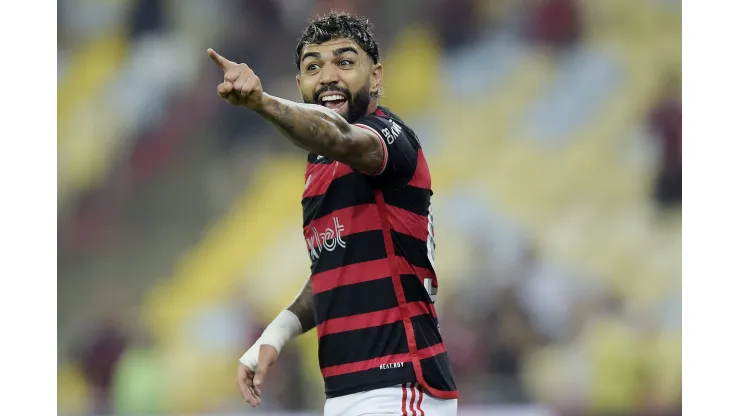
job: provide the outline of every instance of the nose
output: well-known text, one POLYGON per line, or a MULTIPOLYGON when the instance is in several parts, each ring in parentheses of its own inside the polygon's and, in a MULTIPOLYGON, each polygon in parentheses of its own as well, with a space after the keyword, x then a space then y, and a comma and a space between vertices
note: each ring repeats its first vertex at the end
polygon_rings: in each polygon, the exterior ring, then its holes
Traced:
POLYGON ((337 71, 333 67, 332 65, 326 65, 321 69, 320 81, 321 85, 325 85, 334 84, 338 83, 339 79, 337 71))

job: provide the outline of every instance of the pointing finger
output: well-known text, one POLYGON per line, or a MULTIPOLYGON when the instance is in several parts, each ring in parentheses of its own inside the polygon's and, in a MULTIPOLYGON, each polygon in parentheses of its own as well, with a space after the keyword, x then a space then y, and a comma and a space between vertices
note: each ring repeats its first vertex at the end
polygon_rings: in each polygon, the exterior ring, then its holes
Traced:
POLYGON ((225 71, 227 71, 233 67, 237 66, 237 64, 223 57, 217 53, 212 48, 208 48, 207 52, 210 58, 225 71))

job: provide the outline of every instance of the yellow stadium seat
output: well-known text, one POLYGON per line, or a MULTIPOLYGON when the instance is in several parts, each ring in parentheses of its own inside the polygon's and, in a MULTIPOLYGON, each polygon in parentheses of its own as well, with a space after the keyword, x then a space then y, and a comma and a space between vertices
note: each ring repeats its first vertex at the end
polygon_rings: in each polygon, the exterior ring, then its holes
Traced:
POLYGON ((65 414, 83 414, 88 411, 88 407, 92 398, 90 389, 83 375, 78 367, 70 364, 60 363, 57 370, 57 395, 58 401, 57 406, 60 413, 65 414))
POLYGON ((128 47, 128 38, 123 30, 118 30, 114 28, 95 37, 78 51, 72 54, 68 69, 59 83, 57 95, 57 115, 59 122, 63 123, 68 115, 76 108, 93 98, 98 91, 110 80, 125 58, 128 47))
POLYGON ((437 85, 440 74, 440 66, 441 52, 437 40, 431 31, 425 27, 414 26, 405 28, 391 47, 384 60, 384 88, 387 93, 382 102, 404 117, 412 117, 427 110, 431 104, 438 98, 439 88, 429 88, 430 85, 437 85))
POLYGON ((112 28, 96 37, 72 56, 68 71, 60 81, 57 93, 57 145, 59 169, 58 193, 60 204, 64 204, 72 191, 94 187, 103 178, 115 150, 113 146, 118 128, 115 124, 116 115, 111 112, 106 112, 107 106, 101 104, 97 101, 108 98, 100 97, 100 93, 113 77, 124 61, 128 48, 128 38, 122 30, 112 28))
POLYGON ((642 363, 646 371, 647 386, 653 394, 655 399, 662 405, 674 408, 680 406, 682 394, 682 341, 680 331, 665 330, 657 334, 648 341, 642 363))
POLYGON ((596 414, 629 412, 637 403, 640 398, 640 382, 638 369, 640 353, 635 349, 636 337, 629 327, 618 320, 605 318, 593 321, 583 335, 584 342, 592 373, 590 388, 590 410, 596 414))

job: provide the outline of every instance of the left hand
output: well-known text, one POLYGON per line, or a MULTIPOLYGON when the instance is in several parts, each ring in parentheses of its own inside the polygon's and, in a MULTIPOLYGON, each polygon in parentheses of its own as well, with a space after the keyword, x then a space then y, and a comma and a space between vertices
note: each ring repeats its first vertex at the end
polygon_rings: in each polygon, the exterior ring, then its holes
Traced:
POLYGON ((253 110, 258 110, 262 107, 263 91, 261 81, 246 63, 238 64, 223 57, 210 48, 207 51, 209 56, 224 72, 224 82, 218 85, 217 90, 219 96, 231 105, 245 106, 253 110))
POLYGON ((237 384, 245 401, 255 407, 259 406, 261 402, 261 389, 269 369, 277 360, 279 354, 277 350, 273 345, 266 344, 252 346, 246 354, 245 353, 247 364, 244 363, 244 357, 239 361, 237 372, 237 384), (252 353, 257 349, 257 355, 256 360, 252 353))

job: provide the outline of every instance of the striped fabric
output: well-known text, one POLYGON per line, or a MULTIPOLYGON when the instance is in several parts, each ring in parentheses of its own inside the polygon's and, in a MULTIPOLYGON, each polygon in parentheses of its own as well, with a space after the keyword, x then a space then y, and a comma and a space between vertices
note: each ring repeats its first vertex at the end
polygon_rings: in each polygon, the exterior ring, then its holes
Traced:
POLYGON ((302 201, 304 235, 312 265, 312 285, 319 342, 319 360, 328 398, 416 381, 432 395, 441 398, 457 398, 457 393, 445 348, 440 335, 433 300, 438 289, 434 267, 434 235, 430 205, 432 193, 429 169, 415 133, 387 109, 381 108, 373 114, 362 118, 355 124, 374 132, 384 146, 385 156, 383 164, 375 176, 360 173, 343 164, 315 154, 309 155, 305 178, 306 183, 302 201))

